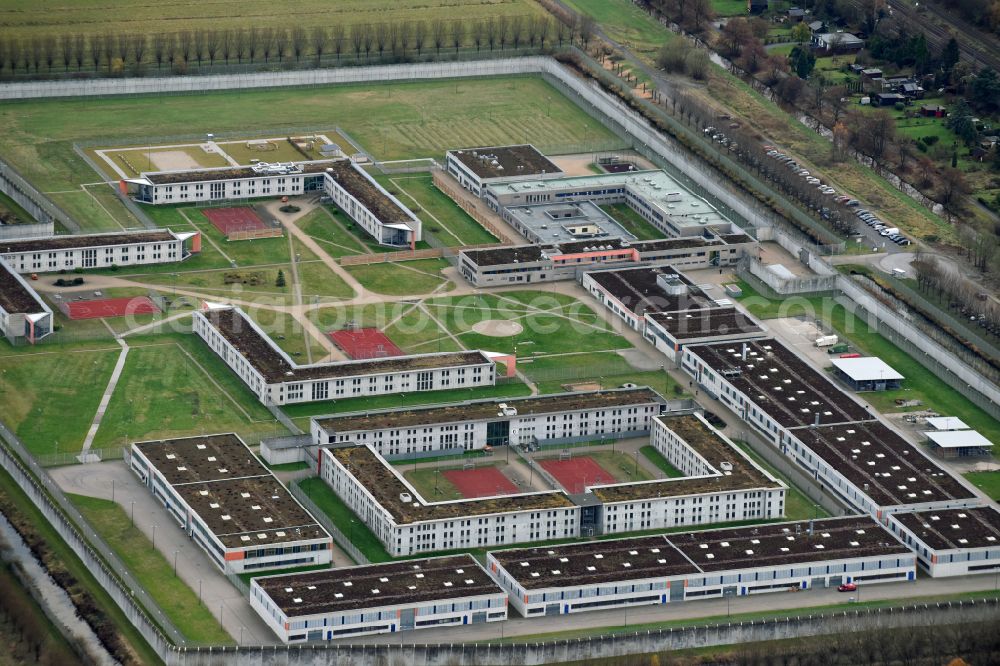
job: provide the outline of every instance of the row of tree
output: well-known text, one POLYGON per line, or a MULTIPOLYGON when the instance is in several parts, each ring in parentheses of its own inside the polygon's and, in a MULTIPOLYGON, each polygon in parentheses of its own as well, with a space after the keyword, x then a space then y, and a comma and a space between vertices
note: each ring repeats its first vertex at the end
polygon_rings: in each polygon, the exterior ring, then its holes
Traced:
POLYGON ((479 20, 443 19, 344 25, 282 28, 262 27, 217 30, 203 29, 154 34, 122 32, 88 36, 82 33, 40 36, 25 38, 0 36, 0 71, 34 73, 106 68, 110 71, 130 65, 155 65, 158 69, 182 63, 204 65, 284 62, 347 56, 357 58, 415 55, 474 47, 477 51, 549 47, 573 42, 580 38, 580 30, 552 17, 534 16, 493 17, 479 20))
MULTIPOLYGON (((983 292, 981 287, 966 278, 952 265, 946 264, 934 256, 920 254, 911 263, 920 289, 942 300, 953 310, 964 316, 974 319, 991 334, 996 335, 1000 334, 1000 304, 983 292)), ((972 262, 985 266, 997 252, 996 242, 984 234, 977 233, 970 229, 962 243, 972 262)))

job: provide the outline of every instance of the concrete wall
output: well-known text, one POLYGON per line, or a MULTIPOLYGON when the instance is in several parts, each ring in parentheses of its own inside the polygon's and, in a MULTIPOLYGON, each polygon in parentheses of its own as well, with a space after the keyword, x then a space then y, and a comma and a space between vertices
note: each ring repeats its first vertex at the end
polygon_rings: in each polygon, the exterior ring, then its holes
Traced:
MULTIPOLYGON (((71 232, 80 233, 80 227, 77 222, 53 203, 28 182, 11 166, 0 160, 0 191, 10 197, 38 222, 48 226, 50 236, 54 227, 54 222, 58 222, 71 232)), ((25 227, 34 226, 25 224, 25 227)))

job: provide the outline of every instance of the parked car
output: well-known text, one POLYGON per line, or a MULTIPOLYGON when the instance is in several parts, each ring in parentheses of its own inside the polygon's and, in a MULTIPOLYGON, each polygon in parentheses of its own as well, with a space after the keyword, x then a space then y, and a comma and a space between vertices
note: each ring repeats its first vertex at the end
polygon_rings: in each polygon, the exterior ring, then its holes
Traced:
POLYGON ((838 592, 852 592, 856 591, 858 586, 854 583, 845 583, 838 586, 838 592))
POLYGON ((906 246, 911 244, 911 242, 908 238, 904 238, 896 243, 902 246, 906 246))
POLYGON ((851 207, 855 207, 860 205, 860 201, 855 199, 851 199, 847 201, 845 205, 851 207))

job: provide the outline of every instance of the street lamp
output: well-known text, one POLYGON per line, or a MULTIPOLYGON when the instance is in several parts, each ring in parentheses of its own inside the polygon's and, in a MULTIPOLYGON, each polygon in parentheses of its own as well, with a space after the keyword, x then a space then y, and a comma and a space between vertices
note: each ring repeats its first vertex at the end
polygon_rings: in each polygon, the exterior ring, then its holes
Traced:
POLYGON ((134 513, 135 501, 133 500, 131 501, 130 518, 130 526, 134 528, 134 513))
POLYGON ((153 525, 152 534, 152 549, 155 550, 155 544, 156 530, 158 526, 154 521, 153 525))
POLYGON ((202 579, 198 579, 198 595, 199 603, 201 606, 202 602, 202 579))
POLYGON ((174 549, 173 554, 174 558, 173 563, 173 568, 174 576, 177 577, 177 558, 179 551, 174 549))

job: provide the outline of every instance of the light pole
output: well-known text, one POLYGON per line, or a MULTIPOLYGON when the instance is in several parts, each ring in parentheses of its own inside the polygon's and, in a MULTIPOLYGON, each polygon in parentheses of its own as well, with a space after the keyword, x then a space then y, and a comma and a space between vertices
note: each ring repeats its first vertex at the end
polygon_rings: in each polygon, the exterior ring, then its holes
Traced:
POLYGON ((198 593, 199 605, 203 604, 202 603, 202 579, 198 579, 198 593))
POLYGON ((240 635, 239 644, 242 645, 243 643, 243 636, 245 627, 241 625, 240 631, 240 635))
POLYGON ((130 518, 130 526, 134 528, 134 513, 135 501, 133 500, 131 501, 130 518))
POLYGON ((112 479, 112 497, 111 499, 114 504, 115 498, 115 479, 112 479))
POLYGON ((158 526, 154 521, 153 525, 152 534, 152 548, 155 552, 155 544, 156 530, 158 526))

